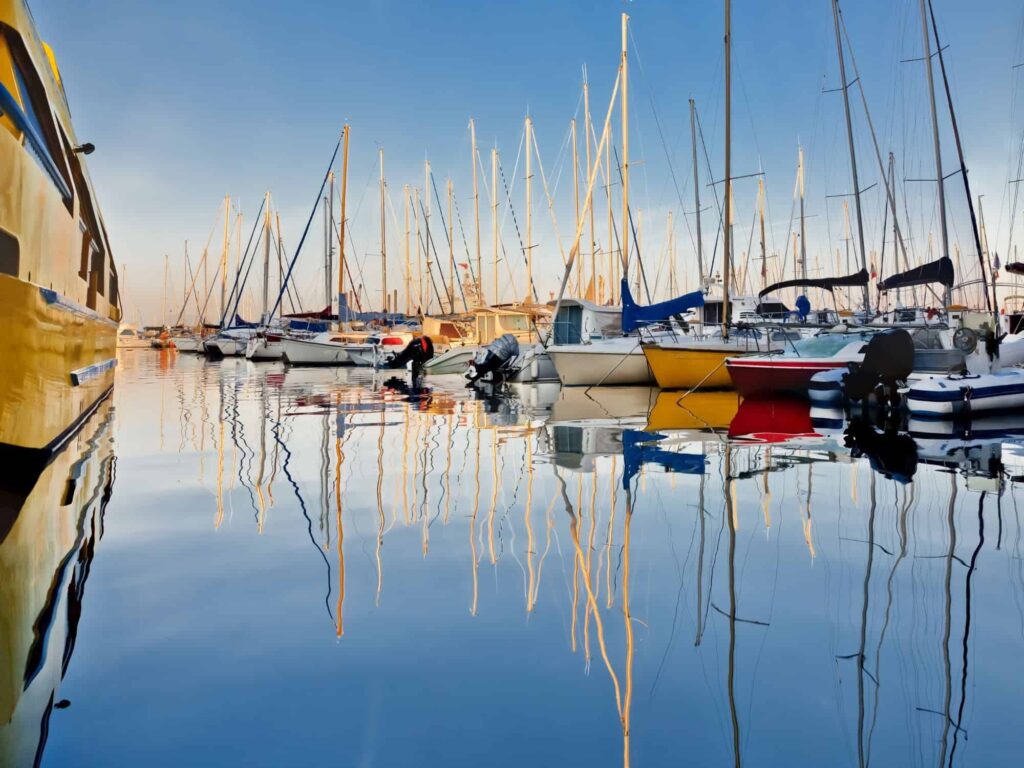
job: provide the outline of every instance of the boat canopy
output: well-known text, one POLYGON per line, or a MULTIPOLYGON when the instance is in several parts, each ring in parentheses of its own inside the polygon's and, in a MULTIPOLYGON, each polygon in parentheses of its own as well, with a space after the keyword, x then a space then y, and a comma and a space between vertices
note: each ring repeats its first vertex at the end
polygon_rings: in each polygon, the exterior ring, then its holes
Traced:
POLYGON ((815 287, 830 291, 838 287, 854 287, 867 285, 869 278, 867 270, 863 269, 852 275, 834 278, 802 279, 795 279, 779 282, 768 286, 758 293, 759 298, 769 293, 786 288, 795 287, 815 287))
POLYGON ((629 333, 644 325, 664 321, 674 315, 681 314, 691 309, 704 306, 704 294, 700 291, 692 292, 670 300, 645 306, 637 305, 631 294, 627 279, 623 278, 621 284, 622 310, 622 319, 621 324, 623 332, 629 333))
POLYGON ((940 283, 950 289, 954 283, 954 267, 951 259, 947 256, 934 261, 892 276, 878 283, 878 289, 883 292, 894 289, 936 283, 940 283))
POLYGON ((622 310, 617 307, 602 306, 582 299, 563 299, 553 321, 554 341, 556 345, 587 343, 592 339, 619 335, 621 331, 621 322, 622 310))

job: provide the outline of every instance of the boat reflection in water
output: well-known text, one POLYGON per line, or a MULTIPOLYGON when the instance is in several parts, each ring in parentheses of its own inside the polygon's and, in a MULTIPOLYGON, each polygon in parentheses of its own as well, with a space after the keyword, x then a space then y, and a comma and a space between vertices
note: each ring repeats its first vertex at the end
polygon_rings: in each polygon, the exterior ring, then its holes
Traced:
POLYGON ((58 692, 75 650, 86 585, 95 552, 104 529, 104 513, 112 492, 115 470, 111 424, 113 413, 111 403, 106 400, 35 479, 4 475, 0 496, 0 765, 39 765, 55 712, 69 705, 58 692))
MULTIPOLYGON (((174 583, 191 598, 180 619, 190 639, 172 650, 200 681, 214 674, 224 681, 202 706, 175 692, 158 660, 172 651, 151 638, 140 687, 153 683, 166 695, 147 700, 144 719, 126 705, 117 712, 145 744, 166 717, 198 707, 175 734, 217 763, 285 764, 327 759, 343 764, 418 764, 458 750, 456 763, 641 765, 840 764, 1000 765, 1016 752, 1010 713, 1019 710, 1020 692, 1002 681, 1017 660, 1024 617, 1024 561, 1013 493, 1024 468, 1014 433, 990 427, 933 434, 916 422, 883 426, 797 401, 740 400, 734 393, 661 393, 644 387, 607 390, 520 385, 467 390, 461 377, 429 377, 424 387, 374 371, 300 369, 233 361, 213 364, 179 356, 162 368, 153 360, 118 386, 120 419, 159 415, 151 453, 196 473, 205 502, 167 509, 178 550, 148 559, 153 584, 174 583), (217 570, 183 573, 180 552, 200 552, 217 570), (203 729, 212 707, 227 720, 214 737, 203 729), (233 585, 216 600, 211 584, 233 585)), ((103 725, 80 706, 50 749, 103 725)), ((107 666, 90 676, 124 686, 121 669, 107 666)), ((122 626, 94 628, 116 646, 122 626)), ((80 652, 75 669, 99 662, 80 652)), ((124 487, 130 464, 122 458, 119 482, 124 487)), ((169 745, 168 763, 185 759, 169 745)), ((169 598, 153 587, 153 604, 169 598)))

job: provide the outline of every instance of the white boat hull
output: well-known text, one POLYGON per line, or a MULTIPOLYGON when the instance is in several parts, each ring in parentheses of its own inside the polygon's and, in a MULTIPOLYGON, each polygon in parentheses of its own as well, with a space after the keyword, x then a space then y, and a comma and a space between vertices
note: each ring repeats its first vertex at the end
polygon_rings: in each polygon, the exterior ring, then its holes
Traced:
POLYGON ((463 346, 461 347, 454 347, 433 358, 423 365, 423 372, 428 375, 461 375, 465 373, 469 364, 481 348, 477 346, 463 346))
POLYGON ((1024 409, 1024 371, 1017 369, 1007 369, 992 374, 960 377, 941 377, 917 382, 911 385, 907 394, 907 409, 913 415, 928 418, 947 418, 975 413, 1004 412, 1024 409))
POLYGON ((203 340, 198 337, 172 337, 171 341, 176 349, 180 352, 194 352, 198 353, 203 351, 203 340))
POLYGON ((367 344, 351 344, 344 347, 350 363, 356 366, 363 367, 374 367, 378 360, 377 345, 367 344))
POLYGON ((604 344, 556 346, 548 348, 548 355, 562 384, 566 386, 615 386, 630 385, 635 386, 656 385, 639 342, 631 346, 616 345, 606 348, 604 344))
POLYGON ((283 357, 288 363, 294 365, 312 365, 337 366, 351 364, 344 344, 304 339, 295 339, 285 338, 280 341, 283 357))
POLYGON ((553 361, 543 346, 538 344, 525 349, 514 363, 519 369, 515 375, 510 377, 510 381, 520 383, 554 381, 558 381, 559 377, 553 361))
POLYGON ((283 351, 282 342, 278 340, 268 340, 264 338, 257 338, 255 337, 248 342, 245 353, 245 357, 252 361, 273 361, 282 359, 283 355, 283 351))

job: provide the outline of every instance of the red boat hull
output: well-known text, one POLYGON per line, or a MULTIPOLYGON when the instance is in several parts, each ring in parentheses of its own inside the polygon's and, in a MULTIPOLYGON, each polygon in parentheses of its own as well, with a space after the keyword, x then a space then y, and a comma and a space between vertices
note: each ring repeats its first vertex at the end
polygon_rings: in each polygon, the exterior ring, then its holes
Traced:
POLYGON ((757 394, 788 393, 805 394, 814 375, 820 372, 847 367, 847 360, 816 360, 775 357, 771 358, 742 357, 728 360, 726 364, 735 389, 741 396, 746 397, 757 394))

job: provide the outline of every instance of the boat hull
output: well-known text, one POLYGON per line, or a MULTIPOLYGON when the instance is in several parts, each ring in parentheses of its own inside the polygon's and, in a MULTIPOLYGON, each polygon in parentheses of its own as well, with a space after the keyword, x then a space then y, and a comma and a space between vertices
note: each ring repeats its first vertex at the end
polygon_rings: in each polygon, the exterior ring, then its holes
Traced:
POLYGON ((0 347, 0 357, 4 362, 0 376, 0 446, 46 453, 58 449, 112 389, 117 360, 116 337, 117 323, 72 302, 52 291, 11 276, 0 275, 0 347))
POLYGON ((728 358, 736 356, 739 350, 734 346, 726 345, 717 345, 704 348, 700 347, 645 345, 643 351, 657 385, 663 390, 724 389, 732 389, 733 384, 725 363, 728 358))
POLYGON ((468 365, 474 358, 481 347, 475 346, 465 346, 461 347, 454 347, 433 358, 423 365, 423 372, 427 375, 460 375, 465 373, 468 365))
POLYGON ((248 342, 245 353, 245 356, 248 360, 257 362, 264 361, 274 361, 283 359, 283 343, 279 340, 270 340, 263 338, 253 338, 248 342))
POLYGON ((329 366, 352 365, 344 344, 336 343, 328 343, 311 340, 286 338, 281 340, 282 354, 284 359, 291 365, 311 366, 329 366))
POLYGON ((907 395, 907 409, 911 415, 926 418, 945 418, 964 417, 974 413, 1013 412, 1024 409, 1024 371, 1010 369, 987 375, 963 377, 945 377, 922 381, 912 384, 907 395))
POLYGON ((598 345, 575 345, 571 346, 549 348, 548 353, 560 381, 566 386, 635 386, 652 385, 656 383, 648 365, 646 358, 638 345, 628 351, 619 349, 606 351, 592 349, 598 345))
POLYGON ((199 353, 203 351, 203 340, 198 337, 172 337, 171 341, 174 347, 180 352, 186 352, 199 353))
POLYGON ((726 366, 734 387, 744 397, 759 394, 783 393, 804 394, 808 391, 812 377, 819 373, 847 367, 848 360, 839 360, 819 361, 756 356, 758 357, 736 357, 728 359, 726 366))

